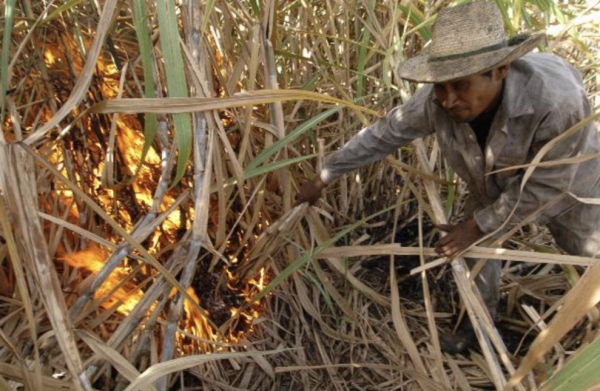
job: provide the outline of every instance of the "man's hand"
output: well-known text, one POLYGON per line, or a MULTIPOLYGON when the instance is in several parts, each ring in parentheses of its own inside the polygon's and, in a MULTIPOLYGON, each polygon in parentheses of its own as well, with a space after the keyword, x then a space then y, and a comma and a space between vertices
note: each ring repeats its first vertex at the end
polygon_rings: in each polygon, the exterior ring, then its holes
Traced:
POLYGON ((483 236, 483 232, 479 228, 475 220, 472 218, 454 227, 450 227, 449 233, 438 241, 436 245, 435 250, 439 255, 444 257, 453 258, 461 252, 463 251, 483 236))
POLYGON ((308 201, 309 204, 313 204, 320 198, 322 193, 322 189, 327 185, 321 180, 319 175, 318 175, 310 181, 304 183, 296 197, 295 207, 296 206, 308 201))

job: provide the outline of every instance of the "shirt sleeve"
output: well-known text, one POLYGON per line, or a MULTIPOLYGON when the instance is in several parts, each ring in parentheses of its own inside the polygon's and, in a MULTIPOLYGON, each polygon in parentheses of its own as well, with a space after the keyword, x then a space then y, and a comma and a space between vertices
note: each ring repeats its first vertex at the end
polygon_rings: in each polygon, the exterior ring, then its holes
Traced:
MULTIPOLYGON (((509 218, 506 229, 515 224, 539 210, 535 221, 544 224, 564 211, 564 203, 559 202, 572 188, 578 186, 574 182, 578 172, 579 164, 565 164, 543 167, 537 166, 521 191, 521 184, 523 177, 523 173, 515 176, 495 202, 488 206, 475 212, 474 217, 481 230, 486 234, 499 228, 509 218)), ((560 134, 578 123, 583 117, 578 113, 565 113, 560 110, 553 110, 541 121, 531 148, 531 156, 535 157, 542 147, 560 134)), ((590 138, 595 136, 593 127, 587 126, 565 139, 548 151, 542 159, 542 162, 550 162, 577 156, 583 153, 590 138)))
POLYGON ((363 129, 353 137, 339 150, 335 152, 328 158, 320 175, 322 181, 328 184, 344 174, 379 160, 415 139, 429 135, 434 132, 427 117, 427 108, 431 95, 431 85, 426 85, 404 104, 393 109, 387 115, 371 125, 363 129))

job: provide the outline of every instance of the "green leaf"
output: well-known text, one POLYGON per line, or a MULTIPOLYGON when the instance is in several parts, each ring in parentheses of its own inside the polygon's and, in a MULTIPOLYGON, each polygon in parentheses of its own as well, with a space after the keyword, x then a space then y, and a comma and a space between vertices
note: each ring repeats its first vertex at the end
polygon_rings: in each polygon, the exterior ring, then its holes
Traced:
POLYGON ((207 26, 210 20, 210 16, 215 4, 215 0, 208 0, 205 7, 200 34, 204 35, 207 26))
POLYGON ((579 351, 575 356, 570 359, 564 367, 553 375, 539 390, 542 391, 572 391, 585 390, 592 385, 600 383, 600 338, 596 340, 579 351))
POLYGON ((454 203, 456 199, 456 195, 455 174, 453 168, 448 168, 447 174, 448 188, 447 193, 448 193, 446 202, 445 207, 445 212, 446 216, 450 216, 454 203))
POLYGON ((431 29, 426 25, 434 20, 431 18, 426 20, 423 14, 415 5, 409 6, 398 4, 398 7, 402 12, 407 19, 415 25, 419 32, 422 39, 426 42, 431 39, 431 29))
MULTIPOLYGON (((155 87, 153 68, 153 58, 151 50, 150 34, 148 26, 148 17, 146 9, 146 4, 145 0, 134 0, 133 14, 134 16, 133 20, 141 56, 144 78, 144 98, 155 98, 155 87)), ((156 135, 157 127, 157 118, 155 113, 147 113, 145 116, 144 132, 145 136, 140 161, 132 180, 133 181, 138 175, 156 135)))
POLYGON ((267 148, 247 165, 247 170, 251 170, 257 167, 262 163, 300 136, 311 129, 319 123, 333 114, 339 111, 342 107, 337 106, 323 112, 313 117, 299 126, 285 137, 277 141, 267 148))
POLYGON ((8 67, 10 55, 11 41, 12 30, 13 26, 14 10, 16 4, 16 0, 7 0, 5 4, 5 16, 4 25, 5 25, 2 42, 2 49, 0 61, 1 85, 0 96, 1 100, 0 117, 0 124, 4 124, 4 119, 6 100, 6 94, 8 87, 8 67))
MULTIPOLYGON (((158 17, 161 46, 163 53, 164 66, 167 79, 168 95, 171 97, 187 97, 187 84, 183 58, 180 46, 180 38, 178 30, 178 24, 177 15, 173 1, 169 0, 156 0, 156 6, 158 17)), ((178 158, 176 176, 173 182, 172 186, 176 185, 182 177, 191 153, 192 139, 192 127, 190 113, 180 113, 178 114, 173 114, 173 120, 178 152, 178 158)))
POLYGON ((66 11, 71 9, 80 3, 84 1, 85 0, 71 0, 67 2, 66 3, 59 6, 46 17, 44 18, 43 22, 46 23, 53 20, 61 14, 66 11))
MULTIPOLYGON (((369 28, 368 29, 365 25, 362 29, 361 45, 359 46, 357 64, 356 96, 360 98, 363 96, 364 92, 365 70, 367 61, 367 56, 368 50, 367 46, 370 41, 371 35, 369 28)), ((369 6, 374 7, 373 1, 369 6)))
POLYGON ((260 9, 259 2, 256 0, 250 0, 250 5, 253 12, 252 13, 253 16, 255 17, 259 17, 260 15, 260 9))
POLYGON ((279 160, 272 163, 268 164, 252 169, 248 168, 244 171, 244 178, 249 179, 258 176, 263 175, 276 170, 287 167, 312 158, 316 156, 316 154, 310 154, 312 155, 300 156, 295 158, 284 160, 279 160))

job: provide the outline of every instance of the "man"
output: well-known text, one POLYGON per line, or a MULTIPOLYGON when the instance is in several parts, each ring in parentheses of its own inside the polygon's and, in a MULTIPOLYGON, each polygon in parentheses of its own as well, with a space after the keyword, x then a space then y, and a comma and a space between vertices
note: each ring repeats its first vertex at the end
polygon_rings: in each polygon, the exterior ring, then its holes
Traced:
MULTIPOLYGON (((597 131, 592 122, 548 151, 542 161, 555 161, 588 154, 588 159, 579 163, 562 163, 537 167, 521 192, 523 170, 493 171, 530 162, 545 144, 592 114, 580 74, 565 61, 551 54, 529 53, 543 40, 543 35, 522 36, 507 41, 501 15, 495 4, 490 2, 473 2, 442 10, 437 16, 428 53, 420 55, 401 64, 398 69, 399 77, 424 84, 406 104, 395 108, 384 118, 362 130, 343 147, 329 158, 320 174, 313 180, 304 184, 298 195, 297 202, 314 202, 319 198, 323 188, 343 174, 383 158, 414 139, 434 134, 446 159, 458 175, 468 184, 470 196, 465 209, 464 221, 450 230, 435 246, 439 256, 453 258, 488 233, 500 233, 526 218, 535 217, 535 222, 548 226, 558 246, 570 254, 596 257, 600 252, 600 206, 581 203, 574 197, 600 197, 600 159, 597 155, 600 149, 597 131)), ((494 317, 499 299, 500 262, 487 261, 477 277, 476 283, 490 312, 494 317)), ((446 338, 443 343, 448 351, 461 351, 467 347, 469 328, 468 322, 456 338, 446 338)))

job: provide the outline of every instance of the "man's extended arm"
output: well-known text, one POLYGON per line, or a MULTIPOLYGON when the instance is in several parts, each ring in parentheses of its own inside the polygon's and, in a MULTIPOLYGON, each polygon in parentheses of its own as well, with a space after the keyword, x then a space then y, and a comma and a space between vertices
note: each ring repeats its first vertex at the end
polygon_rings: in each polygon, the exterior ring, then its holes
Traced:
POLYGON ((326 162, 322 171, 310 181, 305 183, 298 194, 296 204, 307 202, 314 203, 320 196, 323 188, 342 175, 379 160, 393 152, 399 147, 407 144, 414 139, 426 136, 434 131, 429 122, 426 114, 427 102, 431 95, 431 86, 425 86, 416 93, 407 103, 392 110, 387 115, 371 125, 363 129, 346 143, 343 148, 332 154, 326 162))

